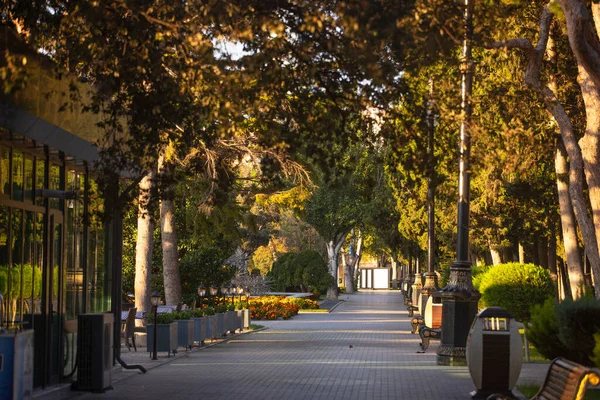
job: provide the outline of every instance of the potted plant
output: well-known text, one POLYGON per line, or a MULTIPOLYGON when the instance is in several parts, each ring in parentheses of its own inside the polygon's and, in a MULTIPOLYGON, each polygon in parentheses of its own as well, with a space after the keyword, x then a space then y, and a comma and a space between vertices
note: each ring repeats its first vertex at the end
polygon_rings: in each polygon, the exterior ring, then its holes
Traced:
MULTIPOLYGON (((157 351, 167 351, 170 357, 171 351, 174 355, 178 346, 178 325, 174 320, 174 313, 163 313, 157 315, 156 319, 157 341, 157 351)), ((152 313, 149 317, 149 323, 147 325, 147 346, 148 352, 152 353, 154 350, 154 314, 152 313)))
POLYGON ((194 341, 197 341, 201 346, 204 342, 207 337, 208 314, 207 309, 199 309, 191 311, 192 315, 191 320, 193 321, 194 331, 193 337, 194 341))
POLYGON ((235 332, 237 328, 238 330, 237 317, 237 313, 235 310, 235 306, 236 305, 232 304, 227 307, 229 309, 226 313, 226 317, 228 322, 227 325, 227 330, 232 334, 236 333, 235 332))
POLYGON ((204 314, 206 317, 206 332, 205 339, 215 339, 217 335, 217 323, 215 313, 215 309, 212 307, 208 307, 203 309, 204 314))
POLYGON ((226 331, 227 331, 225 315, 228 310, 227 305, 218 305, 215 307, 216 325, 216 331, 217 332, 213 331, 213 337, 218 336, 226 336, 226 331))
POLYGON ((195 321, 191 320, 192 315, 191 311, 181 311, 172 313, 175 321, 178 326, 178 346, 181 346, 187 349, 191 349, 193 344, 194 338, 194 322, 195 321))

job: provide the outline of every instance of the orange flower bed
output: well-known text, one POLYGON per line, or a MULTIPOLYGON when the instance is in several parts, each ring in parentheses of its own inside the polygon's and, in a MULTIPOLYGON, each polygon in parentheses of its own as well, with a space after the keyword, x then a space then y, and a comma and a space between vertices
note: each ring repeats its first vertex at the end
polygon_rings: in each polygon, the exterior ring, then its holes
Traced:
POLYGON ((299 306, 293 302, 289 301, 285 297, 277 296, 263 296, 255 299, 250 299, 249 303, 250 315, 251 319, 256 320, 266 319, 267 320, 274 320, 279 318, 286 319, 298 314, 299 306))

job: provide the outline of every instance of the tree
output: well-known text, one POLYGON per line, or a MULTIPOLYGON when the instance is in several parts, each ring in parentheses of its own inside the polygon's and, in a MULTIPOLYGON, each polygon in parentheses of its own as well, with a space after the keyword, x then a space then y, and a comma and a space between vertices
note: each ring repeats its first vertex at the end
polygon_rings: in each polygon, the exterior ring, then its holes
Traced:
MULTIPOLYGON (((600 18, 598 6, 593 5, 589 10, 582 2, 575 0, 565 0, 543 6, 539 12, 539 38, 535 45, 528 39, 524 38, 499 41, 487 46, 493 48, 521 49, 528 60, 524 79, 528 86, 538 95, 557 126, 569 158, 569 192, 575 216, 583 237, 595 280, 600 277, 600 255, 598 251, 597 237, 600 232, 600 183, 597 136, 600 128, 597 121, 599 90, 598 70, 594 70, 599 55, 598 38, 594 25, 594 19, 600 18), (585 112, 585 132, 581 139, 577 138, 572 118, 568 114, 565 105, 559 100, 556 81, 550 76, 547 84, 542 80, 543 62, 548 49, 551 27, 556 13, 563 17, 570 48, 577 64, 577 78, 585 112), (587 199, 584 193, 584 186, 586 182, 589 189, 587 199), (592 217, 587 210, 587 204, 590 204, 592 217)), ((595 285, 596 297, 600 297, 600 285, 595 285)))

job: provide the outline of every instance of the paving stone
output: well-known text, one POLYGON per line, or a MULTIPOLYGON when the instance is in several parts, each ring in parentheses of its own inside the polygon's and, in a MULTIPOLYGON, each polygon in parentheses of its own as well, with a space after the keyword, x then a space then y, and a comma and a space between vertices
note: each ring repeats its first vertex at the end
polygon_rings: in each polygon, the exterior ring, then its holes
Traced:
MULTIPOLYGON (((228 340, 202 350, 181 354, 147 373, 131 372, 117 373, 114 389, 102 394, 86 394, 83 398, 167 400, 189 399, 240 398, 245 400, 288 399, 306 400, 437 399, 469 399, 474 386, 466 367, 436 366, 436 350, 439 342, 433 342, 425 354, 417 354, 419 340, 417 335, 410 334, 410 321, 399 291, 363 291, 352 295, 340 295, 342 302, 330 313, 313 313, 301 314, 289 320, 267 321, 252 321, 264 325, 267 329, 247 334, 236 335, 228 340)), ((542 382, 549 364, 528 363, 523 366, 520 382, 542 382)), ((125 352, 122 358, 131 363, 140 355, 125 352)))

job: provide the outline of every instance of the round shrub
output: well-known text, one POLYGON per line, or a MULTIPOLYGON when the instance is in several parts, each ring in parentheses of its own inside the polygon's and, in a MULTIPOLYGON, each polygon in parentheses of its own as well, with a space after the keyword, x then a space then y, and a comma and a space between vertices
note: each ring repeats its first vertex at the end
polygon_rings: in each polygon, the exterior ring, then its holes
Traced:
POLYGON ((600 301, 592 296, 584 296, 575 301, 568 299, 557 305, 556 310, 559 328, 558 335, 562 343, 574 353, 578 354, 579 362, 585 365, 593 365, 592 359, 595 345, 594 334, 600 332, 600 301))
POLYGON ((482 295, 480 302, 480 307, 496 306, 504 308, 512 314, 517 321, 528 322, 531 315, 530 310, 534 305, 543 304, 546 299, 554 294, 554 284, 547 270, 541 267, 530 264, 508 263, 496 265, 485 272, 480 278, 479 289, 482 295))
POLYGON ((326 291, 329 286, 333 283, 333 278, 328 271, 327 265, 319 253, 311 250, 308 250, 298 253, 291 252, 281 255, 274 264, 268 276, 272 283, 273 288, 278 291, 326 291))

